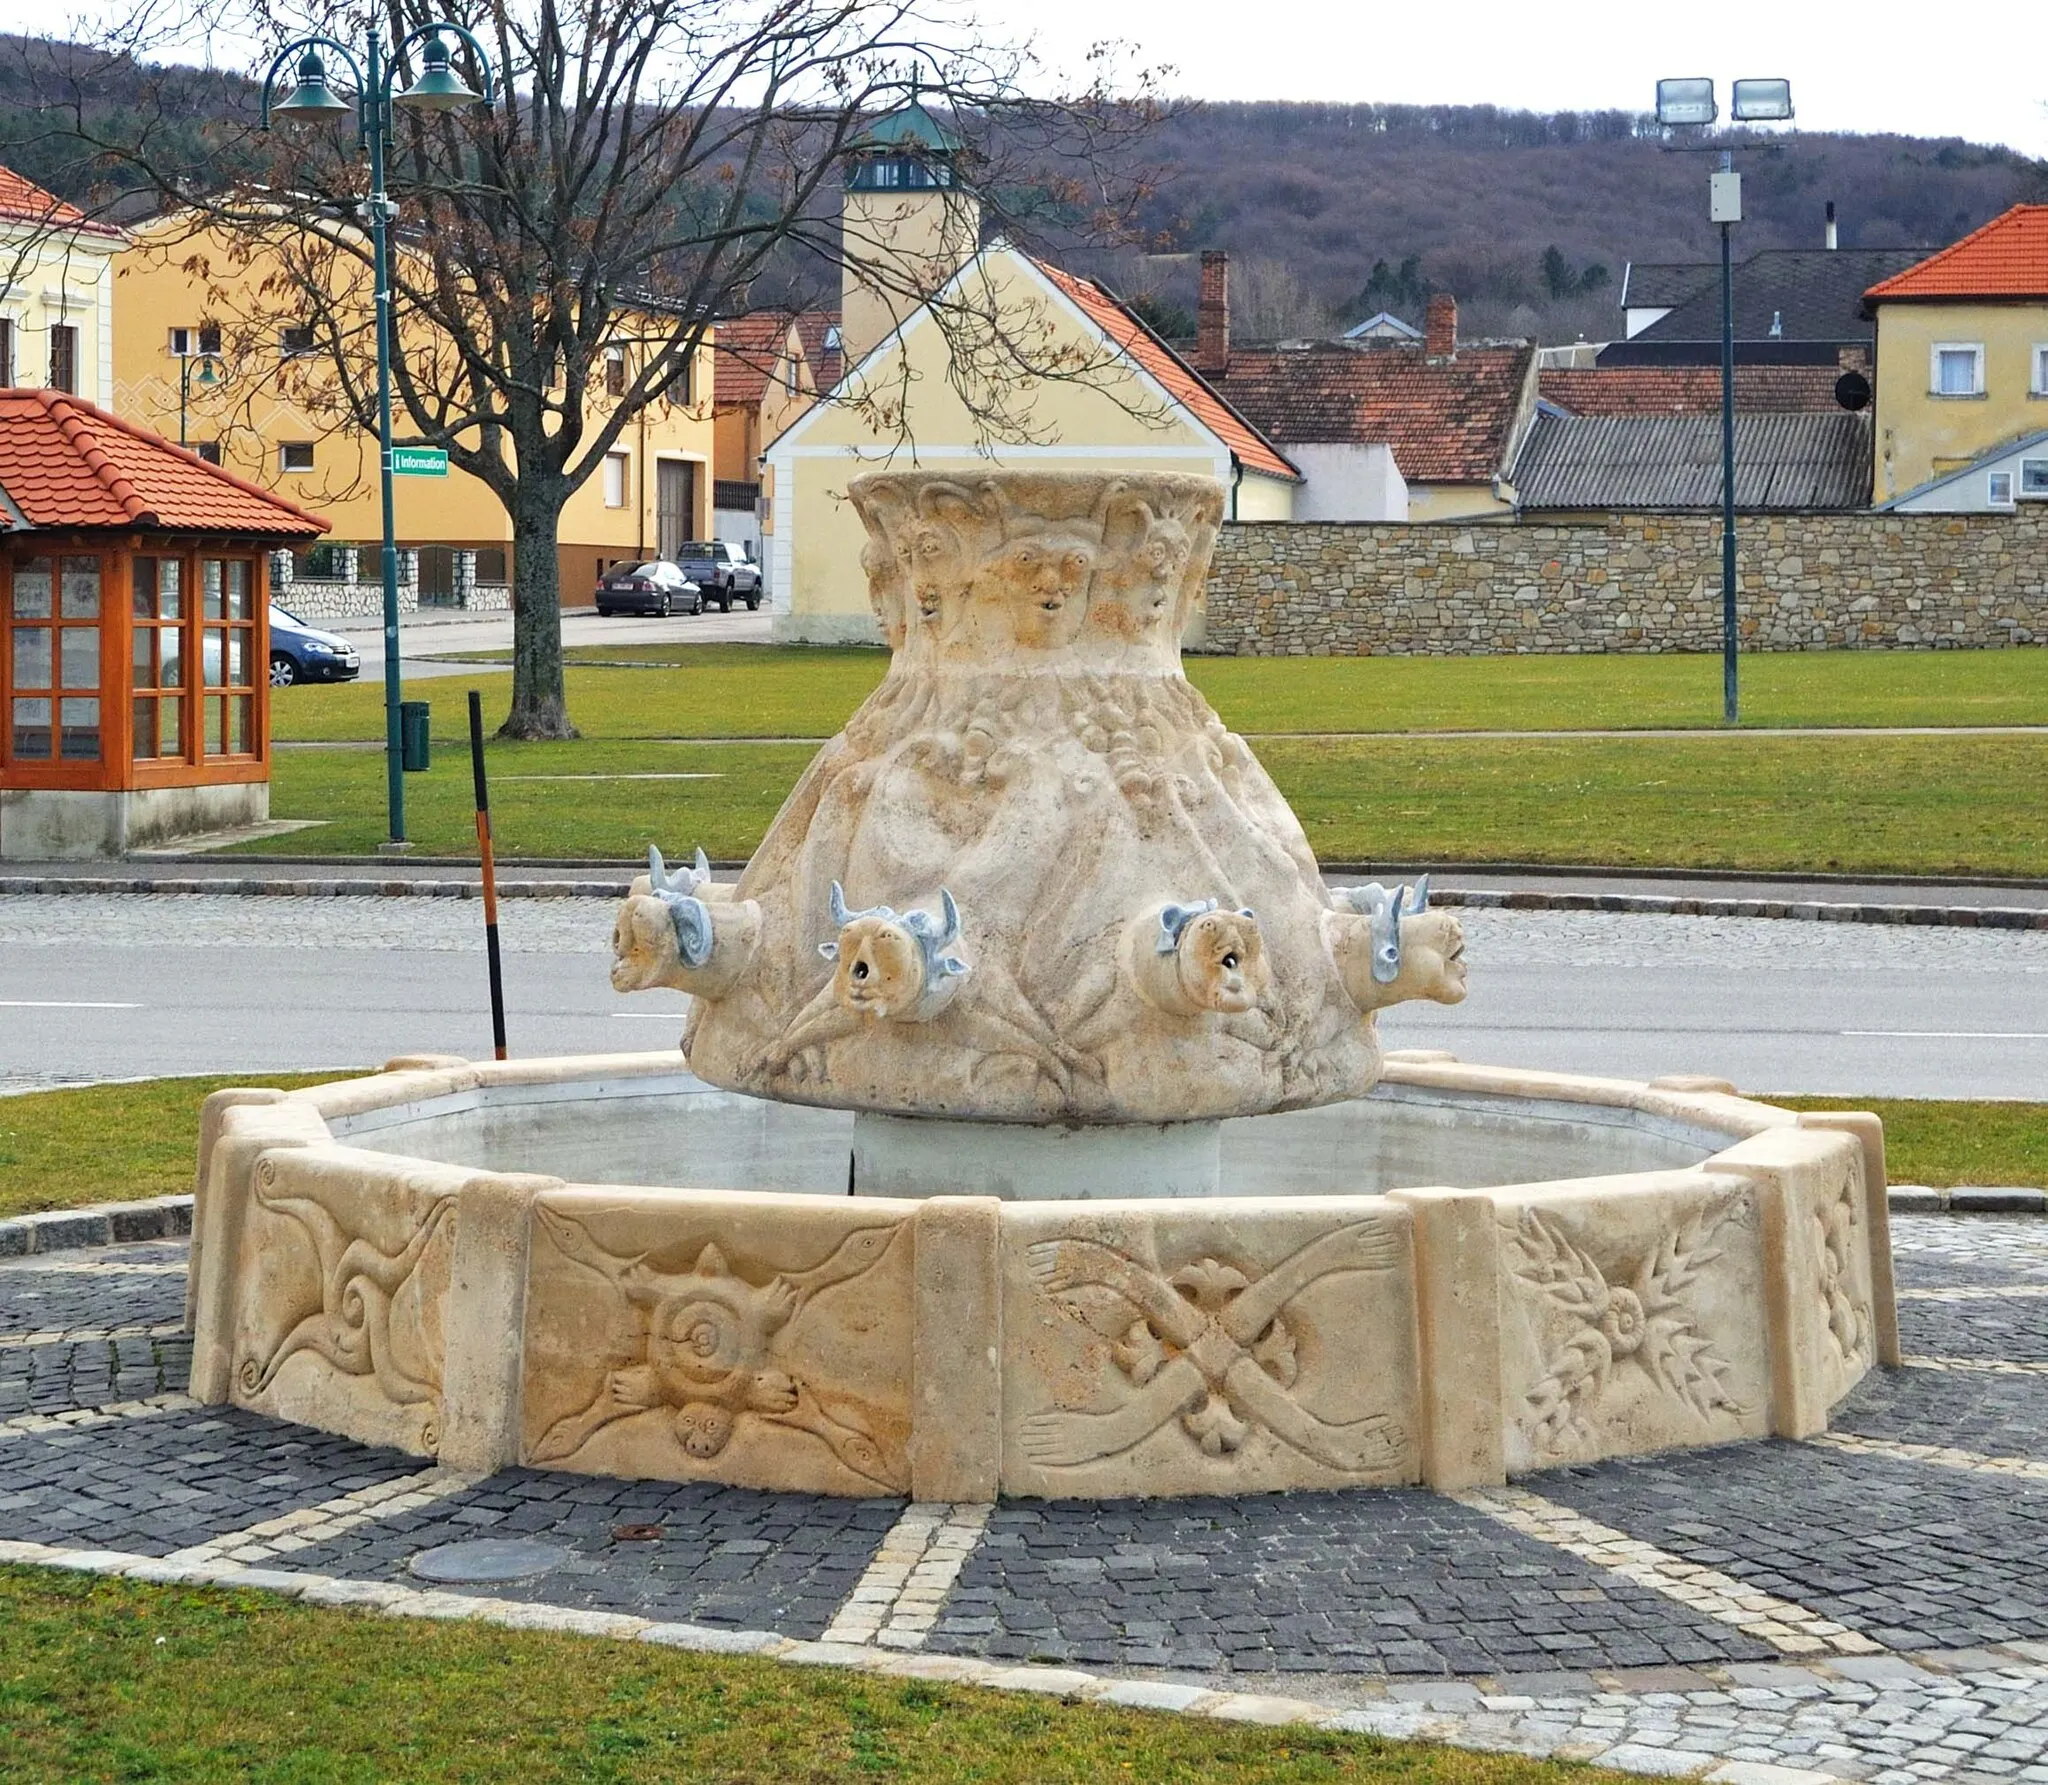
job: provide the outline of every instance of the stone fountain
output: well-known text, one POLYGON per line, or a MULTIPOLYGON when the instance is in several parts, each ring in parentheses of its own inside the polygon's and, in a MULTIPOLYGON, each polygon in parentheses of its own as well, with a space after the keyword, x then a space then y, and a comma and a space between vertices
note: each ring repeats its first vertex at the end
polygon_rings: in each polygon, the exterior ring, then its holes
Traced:
POLYGON ((1422 886, 1329 888, 1285 799, 1182 674, 1179 656, 1223 510, 1220 487, 1196 477, 905 473, 856 480, 872 600, 894 657, 885 682, 811 764, 737 881, 651 859, 615 920, 613 985, 689 992, 685 1054, 483 1065, 430 1057, 307 1093, 219 1092, 204 1122, 192 1297, 195 1393, 482 1469, 507 1464, 934 1500, 1232 1492, 1420 1482, 1447 1489, 1616 1454, 1813 1431, 1873 1362, 1897 1360, 1880 1128, 1871 1116, 1792 1116, 1702 1079, 1643 1084, 1463 1066, 1447 1055, 1383 1055, 1375 1012, 1404 998, 1463 999, 1463 936, 1422 886))

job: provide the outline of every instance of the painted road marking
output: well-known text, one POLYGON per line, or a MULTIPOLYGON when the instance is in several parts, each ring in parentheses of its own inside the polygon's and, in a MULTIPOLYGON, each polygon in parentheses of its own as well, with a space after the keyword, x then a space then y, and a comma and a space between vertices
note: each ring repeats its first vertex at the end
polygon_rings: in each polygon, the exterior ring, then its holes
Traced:
POLYGON ((0 1008, 66 1010, 132 1010, 144 1008, 143 1004, 132 1002, 32 1000, 0 1000, 0 1008))

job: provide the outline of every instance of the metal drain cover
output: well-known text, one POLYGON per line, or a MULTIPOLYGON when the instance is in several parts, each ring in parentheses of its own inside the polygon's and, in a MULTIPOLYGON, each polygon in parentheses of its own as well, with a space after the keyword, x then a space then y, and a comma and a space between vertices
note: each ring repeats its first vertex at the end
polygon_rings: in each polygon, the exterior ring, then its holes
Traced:
POLYGON ((531 1540, 491 1539, 450 1544, 425 1551, 411 1558, 409 1569, 417 1577, 440 1584, 491 1584, 523 1580, 545 1573, 570 1559, 572 1552, 564 1547, 531 1540))

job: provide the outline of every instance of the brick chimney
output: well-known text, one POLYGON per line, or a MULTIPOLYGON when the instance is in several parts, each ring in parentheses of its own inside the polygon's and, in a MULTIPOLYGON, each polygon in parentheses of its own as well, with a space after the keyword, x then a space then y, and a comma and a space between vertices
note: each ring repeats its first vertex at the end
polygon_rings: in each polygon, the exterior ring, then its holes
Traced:
POLYGON ((1449 358, 1455 354, 1457 334, 1457 307, 1455 298, 1450 293, 1438 292, 1428 297, 1425 321, 1424 342, 1426 354, 1432 358, 1449 358))
POLYGON ((1230 342, 1228 275, 1229 259, 1227 252, 1220 250, 1204 250, 1201 255, 1201 276, 1196 349, 1194 359, 1195 369, 1206 374, 1226 374, 1228 370, 1230 342))

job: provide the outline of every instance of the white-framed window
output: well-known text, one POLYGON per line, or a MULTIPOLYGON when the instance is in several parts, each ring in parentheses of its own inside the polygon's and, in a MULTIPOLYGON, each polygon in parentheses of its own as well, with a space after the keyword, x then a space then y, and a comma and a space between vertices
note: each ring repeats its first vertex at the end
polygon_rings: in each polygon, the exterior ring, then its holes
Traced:
POLYGON ((2021 460, 2018 493, 2020 498, 2026 500, 2048 500, 2048 458, 2030 458, 2021 460))
POLYGON ((186 327, 169 328, 169 352, 173 357, 184 358, 206 355, 219 355, 221 348, 221 332, 218 323, 208 323, 186 327))
POLYGON ((1987 506, 1996 509, 2011 509, 2015 507, 2013 473, 2009 471, 1994 471, 1987 475, 1987 506))
POLYGON ((279 468, 282 473, 308 473, 314 469, 314 442, 284 442, 279 445, 279 468))
POLYGON ((1947 397, 1970 397, 1984 394, 1984 349, 1982 343, 1935 343, 1931 350, 1930 373, 1930 394, 1947 397))
POLYGON ((15 384, 15 324, 10 318, 0 318, 0 388, 12 388, 15 384))
POLYGON ((624 508, 627 504, 629 455, 623 451, 606 453, 603 466, 603 498, 605 506, 611 508, 624 508))
POLYGON ((2037 397, 2048 396, 2048 343, 2035 343, 2031 350, 2031 360, 2032 374, 2030 384, 2030 394, 2037 397))
POLYGON ((627 383, 627 365, 626 352, 624 346, 614 345, 606 348, 604 359, 604 380, 606 395, 618 398, 624 394, 627 383))

